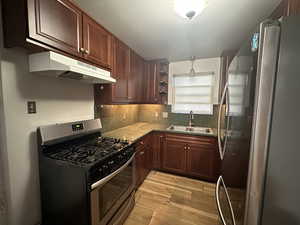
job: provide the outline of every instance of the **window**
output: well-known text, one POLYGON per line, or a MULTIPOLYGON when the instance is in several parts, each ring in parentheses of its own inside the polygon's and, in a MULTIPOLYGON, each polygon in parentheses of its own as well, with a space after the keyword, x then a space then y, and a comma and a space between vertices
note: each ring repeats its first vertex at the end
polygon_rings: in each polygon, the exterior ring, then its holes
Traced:
POLYGON ((213 102, 215 82, 215 76, 214 72, 208 72, 206 73, 197 73, 194 75, 187 74, 177 75, 173 75, 173 97, 172 112, 177 113, 188 113, 192 111, 196 114, 202 114, 213 115, 213 102))

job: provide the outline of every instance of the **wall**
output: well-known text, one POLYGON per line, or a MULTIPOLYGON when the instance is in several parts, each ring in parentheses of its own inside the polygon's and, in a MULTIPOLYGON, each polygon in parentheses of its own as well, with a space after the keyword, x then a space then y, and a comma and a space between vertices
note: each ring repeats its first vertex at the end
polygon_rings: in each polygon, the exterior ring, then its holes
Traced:
MULTIPOLYGON (((80 83, 76 81, 66 80, 60 80, 55 78, 45 77, 35 75, 28 73, 28 53, 22 49, 5 49, 1 46, 0 50, 2 54, 1 63, 1 86, 2 90, 1 103, 1 138, 1 148, 5 153, 5 160, 7 164, 6 172, 8 179, 8 201, 9 225, 35 225, 39 223, 41 218, 40 209, 39 185, 38 166, 38 159, 36 139, 36 130, 38 126, 62 122, 90 119, 94 118, 94 112, 93 89, 91 85, 80 83), (26 101, 33 100, 37 102, 37 109, 38 113, 30 115, 26 113, 26 101)), ((2 33, 0 33, 0 39, 2 39, 2 33)), ((0 40, 1 45, 4 42, 0 40)))

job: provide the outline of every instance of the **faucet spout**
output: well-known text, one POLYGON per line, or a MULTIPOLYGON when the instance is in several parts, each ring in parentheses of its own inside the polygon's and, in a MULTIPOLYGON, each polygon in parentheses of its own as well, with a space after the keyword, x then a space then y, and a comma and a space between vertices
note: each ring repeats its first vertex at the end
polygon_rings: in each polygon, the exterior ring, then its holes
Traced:
POLYGON ((194 125, 193 121, 194 119, 194 115, 193 111, 190 111, 189 120, 189 127, 193 127, 194 125))

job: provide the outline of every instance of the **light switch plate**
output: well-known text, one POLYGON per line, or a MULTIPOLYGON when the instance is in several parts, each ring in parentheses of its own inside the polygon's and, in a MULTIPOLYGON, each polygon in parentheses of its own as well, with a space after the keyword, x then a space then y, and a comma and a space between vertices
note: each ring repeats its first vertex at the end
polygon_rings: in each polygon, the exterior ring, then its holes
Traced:
POLYGON ((164 119, 168 118, 168 112, 164 112, 162 113, 163 117, 164 118, 166 118, 164 119))
POLYGON ((28 114, 33 114, 37 113, 36 106, 36 102, 34 101, 28 101, 27 104, 27 108, 28 114))

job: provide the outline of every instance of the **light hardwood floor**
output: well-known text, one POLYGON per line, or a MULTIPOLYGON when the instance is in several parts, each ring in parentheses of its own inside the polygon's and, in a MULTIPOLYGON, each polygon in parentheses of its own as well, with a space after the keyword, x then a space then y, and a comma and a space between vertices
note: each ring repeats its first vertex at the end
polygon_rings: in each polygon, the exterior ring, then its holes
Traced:
POLYGON ((208 183, 192 179, 154 171, 152 171, 136 193, 136 205, 124 225, 220 225, 221 223, 219 219, 215 201, 215 185, 208 183))

